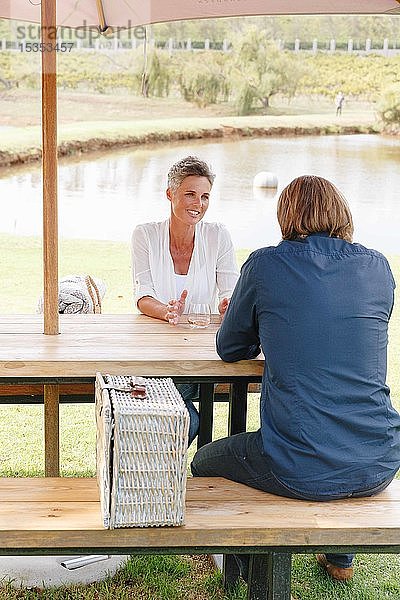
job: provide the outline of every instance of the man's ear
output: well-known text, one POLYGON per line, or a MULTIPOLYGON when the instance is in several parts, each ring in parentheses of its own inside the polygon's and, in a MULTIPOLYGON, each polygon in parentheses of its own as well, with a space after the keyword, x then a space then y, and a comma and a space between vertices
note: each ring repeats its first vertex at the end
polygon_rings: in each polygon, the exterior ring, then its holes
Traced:
POLYGON ((167 198, 171 201, 172 199, 172 193, 171 188, 167 188, 166 193, 167 198))

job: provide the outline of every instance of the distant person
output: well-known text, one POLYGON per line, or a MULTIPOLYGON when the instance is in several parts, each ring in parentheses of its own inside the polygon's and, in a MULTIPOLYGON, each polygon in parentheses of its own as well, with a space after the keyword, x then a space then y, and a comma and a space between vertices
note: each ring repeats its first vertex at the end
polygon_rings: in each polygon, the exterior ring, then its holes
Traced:
POLYGON ((345 101, 345 97, 343 93, 341 92, 339 92, 336 96, 335 100, 336 110, 336 116, 341 116, 343 107, 345 101))
MULTIPOLYGON (((174 164, 169 170, 166 196, 170 203, 170 217, 165 221, 142 224, 137 226, 132 235, 132 261, 136 303, 142 313, 168 322, 172 325, 177 325, 182 315, 186 312, 191 302, 210 304, 211 311, 224 315, 239 275, 232 240, 226 228, 221 223, 203 222, 203 218, 208 208, 210 193, 215 177, 208 165, 197 157, 189 156, 174 164)), ((188 408, 191 417, 189 439, 189 444, 198 433, 199 417, 192 401, 198 398, 199 388, 198 384, 178 384, 178 388, 188 408)))
MULTIPOLYGON (((321 501, 375 495, 387 487, 400 467, 400 415, 392 406, 386 380, 388 324, 393 309, 395 284, 388 262, 381 253, 352 242, 353 228, 352 216, 344 198, 331 182, 316 176, 302 176, 291 182, 279 196, 277 212, 283 240, 276 246, 263 248, 252 253, 244 266, 217 336, 217 350, 221 358, 228 362, 253 359, 263 350, 265 361, 261 399, 261 428, 255 432, 242 433, 207 444, 198 450, 191 463, 194 476, 221 476, 276 495, 310 501, 321 501)), ((336 580, 347 580, 353 576, 353 554, 331 553, 317 556, 318 561, 336 580)))

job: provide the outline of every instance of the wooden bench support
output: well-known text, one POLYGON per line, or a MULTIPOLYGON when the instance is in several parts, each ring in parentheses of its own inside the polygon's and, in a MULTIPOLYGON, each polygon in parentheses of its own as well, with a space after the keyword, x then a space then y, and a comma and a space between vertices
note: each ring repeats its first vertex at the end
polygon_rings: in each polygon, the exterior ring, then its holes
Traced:
MULTIPOLYGON (((291 578, 291 553, 275 552, 270 552, 266 554, 250 554, 244 557, 244 562, 248 562, 248 570, 244 575, 248 583, 247 594, 247 600, 290 600, 291 578)), ((238 583, 239 578, 241 574, 237 559, 240 557, 227 554, 223 556, 223 580, 224 588, 229 590, 238 583)))
POLYGON ((282 553, 272 552, 265 555, 250 555, 247 600, 290 600, 291 580, 291 553, 282 553))
MULTIPOLYGON (((245 380, 240 380, 230 387, 229 398, 229 427, 228 434, 232 435, 246 431, 247 409, 247 402, 243 402, 243 398, 247 398, 247 394, 248 382, 245 380)), ((238 566, 233 556, 225 555, 223 563, 223 575, 224 585, 227 587, 234 585, 240 575, 238 566)))

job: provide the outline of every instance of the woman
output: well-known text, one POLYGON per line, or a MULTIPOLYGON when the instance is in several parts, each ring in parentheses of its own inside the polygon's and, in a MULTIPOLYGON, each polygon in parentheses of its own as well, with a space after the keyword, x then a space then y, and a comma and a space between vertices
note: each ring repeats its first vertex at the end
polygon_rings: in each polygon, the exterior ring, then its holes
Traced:
MULTIPOLYGON (((332 183, 320 177, 304 176, 296 179, 282 191, 278 203, 278 214, 283 240, 277 247, 263 248, 253 253, 244 265, 225 317, 217 336, 217 351, 224 361, 256 358, 262 348, 265 358, 261 400, 261 428, 256 432, 243 433, 211 443, 198 450, 191 465, 195 476, 222 476, 271 493, 292 498, 316 501, 373 495, 387 487, 400 467, 400 416, 392 406, 386 382, 387 331, 393 305, 395 284, 387 260, 380 253, 352 242, 353 230, 352 216, 345 200, 332 183)), ((348 554, 318 555, 318 560, 333 578, 342 580, 351 579, 353 556, 348 554)))
MULTIPOLYGON (((228 231, 220 223, 207 223, 202 220, 208 208, 210 193, 215 177, 206 163, 196 157, 188 156, 172 166, 169 171, 166 195, 170 203, 170 217, 166 221, 139 225, 132 234, 132 260, 136 302, 139 309, 142 313, 177 325, 181 317, 192 302, 209 304, 212 311, 224 315, 238 277, 238 272, 233 245, 228 231)), ((198 385, 184 384, 178 386, 189 410, 190 418, 189 444, 197 434, 199 419, 192 400, 198 397, 198 385)))

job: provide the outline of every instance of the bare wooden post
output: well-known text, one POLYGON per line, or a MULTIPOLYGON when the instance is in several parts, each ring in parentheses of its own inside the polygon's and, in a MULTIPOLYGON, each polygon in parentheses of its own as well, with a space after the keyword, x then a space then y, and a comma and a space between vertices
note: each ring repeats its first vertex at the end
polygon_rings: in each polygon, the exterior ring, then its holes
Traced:
POLYGON ((313 39, 312 46, 312 50, 313 54, 317 54, 318 50, 318 41, 317 39, 313 39))
MULTIPOLYGON (((42 163, 43 185, 43 260, 44 282, 44 333, 50 335, 57 335, 59 331, 58 298, 58 218, 57 195, 57 121, 56 50, 57 35, 56 22, 56 0, 42 0, 41 7, 41 40, 46 51, 41 52, 42 60, 42 163)), ((45 476, 59 476, 59 389, 58 385, 44 385, 45 469, 45 476)))
POLYGON ((388 53, 389 47, 389 39, 387 38, 386 37, 383 41, 383 52, 385 56, 388 56, 389 52, 388 53))
POLYGON ((44 430, 45 452, 45 477, 59 477, 59 386, 51 384, 44 384, 44 430))
POLYGON ((56 0, 43 0, 41 6, 41 39, 46 51, 41 52, 42 60, 42 142, 43 156, 42 160, 43 186, 43 258, 44 280, 44 333, 52 335, 59 333, 58 301, 58 221, 57 198, 57 100, 56 77, 56 0))

